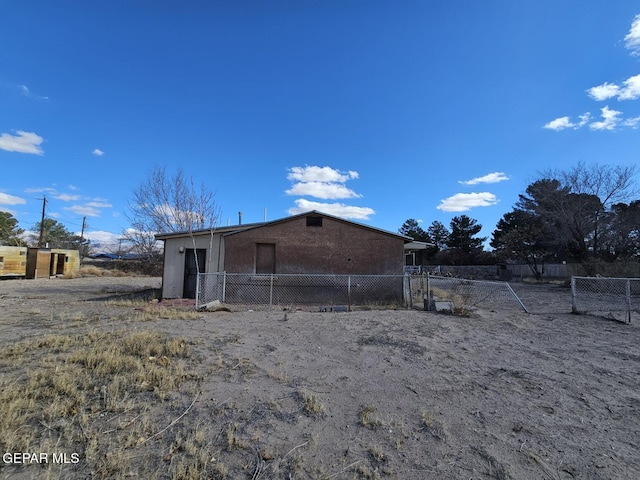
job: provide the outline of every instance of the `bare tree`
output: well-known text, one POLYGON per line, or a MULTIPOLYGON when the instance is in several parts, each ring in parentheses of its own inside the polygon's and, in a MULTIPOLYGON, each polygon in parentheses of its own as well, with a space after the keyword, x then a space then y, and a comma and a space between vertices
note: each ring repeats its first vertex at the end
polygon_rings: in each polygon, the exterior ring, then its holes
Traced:
POLYGON ((615 204, 627 201, 638 193, 633 180, 635 173, 635 166, 591 165, 585 165, 582 161, 578 165, 569 170, 556 172, 547 174, 555 176, 548 178, 556 178, 574 194, 597 197, 600 202, 600 208, 593 208, 591 213, 592 229, 592 250, 596 255, 600 248, 600 240, 602 225, 605 215, 611 208, 615 204))
POLYGON ((563 184, 571 189, 572 193, 594 195, 598 197, 602 203, 604 208, 608 209, 615 203, 625 202, 637 193, 633 180, 636 168, 635 166, 587 165, 581 162, 578 165, 567 171, 556 172, 554 177, 548 178, 558 178, 563 184))
POLYGON ((130 242, 134 244, 137 250, 144 254, 153 254, 156 250, 155 235, 160 233, 181 232, 193 233, 198 230, 214 229, 219 217, 219 212, 215 199, 215 194, 202 184, 197 188, 192 178, 187 178, 179 168, 174 176, 168 176, 164 167, 155 167, 150 172, 146 180, 135 189, 129 206, 130 211, 127 215, 130 225, 129 229, 125 230, 124 237, 130 242))

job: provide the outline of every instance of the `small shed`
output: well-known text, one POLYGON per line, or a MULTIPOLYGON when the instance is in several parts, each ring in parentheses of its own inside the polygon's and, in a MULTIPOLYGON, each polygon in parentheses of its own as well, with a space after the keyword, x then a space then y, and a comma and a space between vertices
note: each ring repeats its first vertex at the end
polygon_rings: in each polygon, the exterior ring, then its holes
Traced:
POLYGON ((28 249, 27 260, 26 278, 30 279, 41 278, 49 278, 57 276, 62 276, 70 272, 79 270, 80 263, 78 250, 60 249, 50 249, 44 248, 32 247, 28 249))
POLYGON ((59 249, 51 249, 51 251, 50 276, 62 276, 74 271, 78 271, 80 267, 80 261, 79 250, 59 249))
POLYGON ((26 277, 27 255, 27 247, 7 246, 0 246, 0 278, 19 277, 26 277))
POLYGON ((27 255, 27 265, 26 278, 30 279, 43 278, 48 278, 50 275, 50 271, 51 253, 50 249, 34 247, 29 247, 27 255))

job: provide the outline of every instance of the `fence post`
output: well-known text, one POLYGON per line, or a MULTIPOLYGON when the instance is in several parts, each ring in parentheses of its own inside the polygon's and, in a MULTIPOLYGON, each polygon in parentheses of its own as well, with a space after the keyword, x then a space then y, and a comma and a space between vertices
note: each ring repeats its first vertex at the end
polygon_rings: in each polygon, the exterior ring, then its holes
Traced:
POLYGON ((431 273, 427 272, 427 307, 426 309, 427 311, 431 311, 431 291, 430 278, 430 274, 431 273))
POLYGON ((351 277, 352 276, 348 275, 347 289, 348 310, 349 311, 351 311, 351 277))
POLYGON ((507 288, 512 295, 518 302, 522 308, 526 313, 530 313, 522 302, 513 290, 509 283, 505 282, 505 284, 507 288))
POLYGON ((195 308, 198 309, 199 307, 200 279, 201 274, 198 272, 196 276, 196 282, 195 301, 195 308))
POLYGON ((405 308, 412 309, 412 300, 411 279, 411 275, 405 273, 403 280, 403 292, 405 308))
POLYGON ((571 280, 571 288, 572 308, 572 313, 578 313, 576 302, 576 293, 575 280, 575 276, 572 275, 571 280))
POLYGON ((226 271, 223 271, 222 276, 223 276, 222 293, 222 297, 221 302, 224 303, 225 303, 226 295, 226 271))
POLYGON ((630 324, 631 322, 631 296, 630 279, 627 279, 626 284, 626 289, 627 309, 627 319, 628 319, 627 323, 630 324))
POLYGON ((271 274, 270 275, 270 284, 269 299, 270 311, 273 304, 273 283, 274 277, 273 273, 271 274))

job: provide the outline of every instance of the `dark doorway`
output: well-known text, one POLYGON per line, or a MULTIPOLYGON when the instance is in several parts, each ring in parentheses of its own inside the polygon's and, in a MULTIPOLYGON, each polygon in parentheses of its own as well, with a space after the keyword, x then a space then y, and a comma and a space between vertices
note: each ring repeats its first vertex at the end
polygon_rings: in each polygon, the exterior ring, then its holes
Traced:
POLYGON ((197 281, 198 267, 203 274, 205 270, 206 253, 206 249, 185 249, 185 256, 184 281, 183 294, 183 298, 195 298, 196 294, 197 281))
POLYGON ((256 245, 256 274, 275 274, 275 244, 260 243, 256 245))

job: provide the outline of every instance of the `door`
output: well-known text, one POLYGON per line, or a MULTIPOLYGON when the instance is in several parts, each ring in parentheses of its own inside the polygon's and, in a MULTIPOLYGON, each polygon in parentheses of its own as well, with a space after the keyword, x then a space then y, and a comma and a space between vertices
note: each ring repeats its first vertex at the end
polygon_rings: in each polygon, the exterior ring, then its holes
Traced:
POLYGON ((201 273, 205 271, 206 249, 185 249, 185 256, 184 279, 183 294, 183 298, 195 298, 196 292, 198 268, 199 268, 201 273))
POLYGON ((260 243, 256 245, 256 274, 275 274, 275 244, 260 243))
POLYGON ((66 264, 68 260, 68 256, 67 255, 62 253, 58 253, 57 256, 57 260, 56 275, 64 275, 65 273, 65 264, 66 264))

